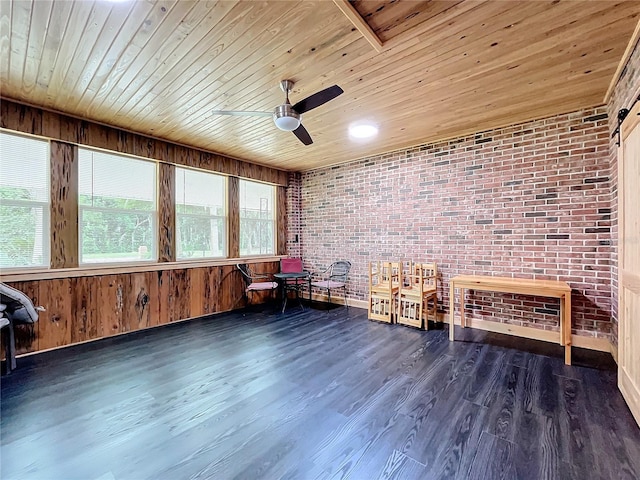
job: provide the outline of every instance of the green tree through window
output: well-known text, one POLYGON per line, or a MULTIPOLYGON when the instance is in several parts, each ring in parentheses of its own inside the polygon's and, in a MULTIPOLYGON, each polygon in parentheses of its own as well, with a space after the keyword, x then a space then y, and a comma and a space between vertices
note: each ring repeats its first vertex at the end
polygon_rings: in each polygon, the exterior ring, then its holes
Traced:
POLYGON ((0 268, 49 267, 49 204, 50 200, 49 187, 49 141, 5 132, 0 132, 0 268))
POLYGON ((0 267, 25 266, 41 262, 42 258, 34 258, 34 254, 38 257, 34 250, 36 239, 36 229, 38 214, 38 207, 33 207, 26 205, 21 205, 17 202, 10 202, 10 200, 32 200, 27 189, 12 187, 0 187, 0 244, 2 248, 0 252, 0 267))
POLYGON ((79 161, 80 192, 79 199, 81 262, 86 263, 95 263, 153 261, 156 257, 156 202, 155 198, 156 166, 153 162, 85 149, 79 149, 79 161))
POLYGON ((275 254, 275 187, 271 185, 241 180, 240 185, 240 256, 275 254))

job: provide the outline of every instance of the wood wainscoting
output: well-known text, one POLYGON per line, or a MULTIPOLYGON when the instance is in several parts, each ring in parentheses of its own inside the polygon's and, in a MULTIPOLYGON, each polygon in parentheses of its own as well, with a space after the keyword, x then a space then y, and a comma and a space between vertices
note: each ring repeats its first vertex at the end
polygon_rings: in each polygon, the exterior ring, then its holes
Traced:
MULTIPOLYGON (((200 316, 232 310, 244 306, 244 282, 234 264, 176 268, 169 266, 160 266, 157 270, 85 276, 71 274, 55 278, 21 281, 3 281, 27 294, 35 304, 44 306, 46 311, 41 313, 38 322, 32 325, 16 325, 17 354, 22 354, 46 350, 134 331, 200 316)), ((277 260, 251 264, 257 272, 276 272, 280 268, 277 260)))

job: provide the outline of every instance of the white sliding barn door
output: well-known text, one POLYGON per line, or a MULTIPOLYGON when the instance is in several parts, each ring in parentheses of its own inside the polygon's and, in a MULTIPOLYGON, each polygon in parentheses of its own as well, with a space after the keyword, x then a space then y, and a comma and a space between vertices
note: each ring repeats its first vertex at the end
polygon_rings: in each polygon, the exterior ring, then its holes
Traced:
POLYGON ((618 314, 619 320, 618 385, 639 426, 640 424, 640 115, 640 101, 631 110, 621 127, 622 142, 618 154, 618 203, 619 250, 618 273, 619 303, 618 314))

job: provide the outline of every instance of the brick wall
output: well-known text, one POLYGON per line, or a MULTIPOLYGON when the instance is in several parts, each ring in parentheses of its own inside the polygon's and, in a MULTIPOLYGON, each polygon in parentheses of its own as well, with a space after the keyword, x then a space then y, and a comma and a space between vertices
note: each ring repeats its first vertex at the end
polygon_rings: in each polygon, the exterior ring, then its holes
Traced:
POLYGON ((301 243, 302 241, 301 218, 301 173, 289 172, 289 181, 287 189, 287 238, 286 242, 287 250, 287 254, 292 257, 302 257, 301 243))
MULTIPOLYGON (((300 178, 302 243, 297 247, 309 269, 317 270, 338 259, 346 259, 354 263, 349 288, 351 298, 367 299, 367 262, 374 259, 408 259, 437 262, 441 273, 439 298, 441 311, 448 311, 448 279, 457 274, 485 274, 565 280, 573 287, 573 328, 578 334, 609 337, 611 332, 611 186, 609 164, 609 135, 606 109, 601 107, 520 124, 434 144, 430 144, 303 173, 300 178)), ((476 295, 466 300, 474 317, 556 330, 558 303, 553 300, 510 295, 489 299, 476 295)))
MULTIPOLYGON (((630 108, 640 93, 640 48, 637 44, 636 47, 623 71, 610 99, 607 106, 609 117, 609 128, 612 133, 617 126, 617 113, 622 108, 630 108)), ((617 346, 618 292, 618 272, 617 268, 618 262, 618 250, 617 246, 618 238, 617 207, 617 171, 618 167, 616 138, 610 138, 610 176, 612 180, 611 202, 612 214, 612 316, 613 327, 611 340, 617 346)))

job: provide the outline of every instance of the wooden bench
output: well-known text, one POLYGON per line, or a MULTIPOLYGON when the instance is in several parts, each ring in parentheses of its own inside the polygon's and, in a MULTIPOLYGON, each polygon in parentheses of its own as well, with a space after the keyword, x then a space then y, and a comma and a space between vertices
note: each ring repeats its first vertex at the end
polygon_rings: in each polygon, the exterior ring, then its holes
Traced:
POLYGON ((463 329, 468 326, 475 327, 474 322, 467 324, 464 313, 464 289, 539 296, 560 298, 560 327, 559 332, 542 331, 531 327, 516 327, 497 322, 482 322, 481 328, 486 330, 518 335, 540 340, 556 341, 565 347, 565 361, 566 365, 571 365, 571 289, 566 282, 489 276, 460 275, 450 279, 450 341, 454 341, 454 324, 455 288, 460 289, 460 323, 463 329))

